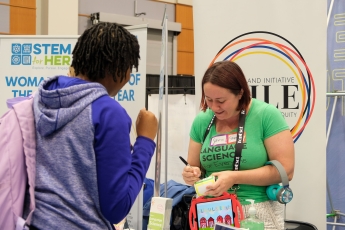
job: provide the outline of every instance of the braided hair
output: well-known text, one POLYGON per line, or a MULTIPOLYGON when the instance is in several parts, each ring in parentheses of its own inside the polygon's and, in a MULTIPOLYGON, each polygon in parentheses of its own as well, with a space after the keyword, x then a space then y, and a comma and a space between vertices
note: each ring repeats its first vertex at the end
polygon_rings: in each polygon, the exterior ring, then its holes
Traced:
POLYGON ((97 24, 86 30, 83 33, 79 38, 72 53, 73 57, 71 66, 74 68, 76 76, 80 74, 87 76, 90 81, 96 81, 99 79, 103 79, 108 74, 113 77, 114 82, 117 82, 117 77, 120 77, 120 82, 124 79, 129 68, 135 67, 137 72, 140 57, 139 52, 139 46, 137 38, 121 26, 115 23, 102 22, 97 24))

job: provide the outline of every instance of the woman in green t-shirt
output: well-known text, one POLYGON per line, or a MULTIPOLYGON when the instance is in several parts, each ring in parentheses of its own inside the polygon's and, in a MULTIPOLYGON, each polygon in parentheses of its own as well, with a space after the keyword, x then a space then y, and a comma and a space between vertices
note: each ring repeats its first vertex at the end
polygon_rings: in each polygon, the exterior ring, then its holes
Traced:
POLYGON ((187 160, 190 166, 186 166, 182 174, 184 181, 191 186, 200 179, 202 168, 206 177, 212 175, 217 178, 216 182, 208 187, 206 195, 219 196, 226 191, 231 193, 235 190, 247 216, 250 205, 245 199, 254 199, 258 217, 265 222, 265 229, 283 229, 284 223, 283 206, 280 202, 270 200, 266 192, 267 187, 282 181, 281 176, 275 166, 265 164, 269 161, 275 160, 281 163, 286 172, 288 180, 292 179, 294 171, 294 144, 288 125, 279 110, 274 106, 258 100, 251 98, 249 87, 241 69, 236 63, 229 61, 221 61, 214 64, 208 68, 202 80, 202 88, 201 111, 194 120, 190 132, 190 140, 187 160), (242 109, 245 113, 243 128, 243 138, 242 151, 236 157, 238 164, 234 164, 235 154, 235 147, 238 131, 242 126, 239 122, 242 109))

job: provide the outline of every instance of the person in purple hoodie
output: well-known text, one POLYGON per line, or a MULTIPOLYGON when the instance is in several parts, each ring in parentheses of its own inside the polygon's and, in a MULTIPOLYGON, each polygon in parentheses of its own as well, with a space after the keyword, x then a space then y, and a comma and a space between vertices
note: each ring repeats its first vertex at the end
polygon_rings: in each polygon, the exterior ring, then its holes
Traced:
MULTIPOLYGON (((73 60, 71 65, 75 71, 75 76, 55 76, 44 81, 39 87, 38 91, 35 95, 33 107, 35 117, 37 150, 36 157, 36 185, 35 189, 36 209, 33 215, 30 229, 114 229, 114 225, 124 219, 129 212, 135 200, 141 189, 156 146, 154 141, 157 131, 158 124, 155 115, 145 109, 140 110, 136 122, 137 138, 132 148, 130 141, 130 133, 132 122, 126 111, 118 102, 111 98, 129 81, 132 67, 137 69, 140 57, 138 39, 121 26, 114 23, 98 23, 85 31, 79 38, 73 51, 73 60)), ((28 213, 28 206, 24 211, 28 213)))

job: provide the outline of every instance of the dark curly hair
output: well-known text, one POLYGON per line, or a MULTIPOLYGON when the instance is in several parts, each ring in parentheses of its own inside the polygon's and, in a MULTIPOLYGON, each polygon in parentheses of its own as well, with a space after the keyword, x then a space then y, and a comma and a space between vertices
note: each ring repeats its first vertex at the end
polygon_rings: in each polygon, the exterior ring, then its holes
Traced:
POLYGON ((120 82, 126 77, 126 73, 129 68, 135 67, 137 72, 140 57, 139 50, 139 46, 137 38, 121 26, 115 23, 102 22, 97 24, 86 30, 83 33, 79 38, 73 51, 73 58, 71 66, 74 68, 76 77, 80 73, 88 77, 89 81, 96 81, 105 78, 106 74, 110 74, 116 83, 119 76, 120 82))

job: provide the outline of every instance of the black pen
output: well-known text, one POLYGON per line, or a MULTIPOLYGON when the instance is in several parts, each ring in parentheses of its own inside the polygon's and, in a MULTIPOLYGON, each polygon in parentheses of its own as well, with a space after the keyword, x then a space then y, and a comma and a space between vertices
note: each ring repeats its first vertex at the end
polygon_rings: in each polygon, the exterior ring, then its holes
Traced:
MULTIPOLYGON (((193 168, 183 157, 179 156, 180 160, 187 166, 191 167, 193 170, 193 168)), ((201 175, 202 176, 201 174, 199 178, 201 179, 201 175)))
POLYGON ((183 157, 179 156, 180 160, 187 166, 191 166, 189 164, 183 157))

